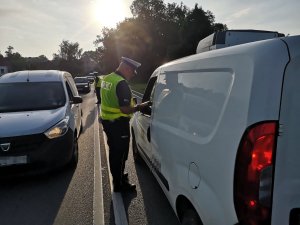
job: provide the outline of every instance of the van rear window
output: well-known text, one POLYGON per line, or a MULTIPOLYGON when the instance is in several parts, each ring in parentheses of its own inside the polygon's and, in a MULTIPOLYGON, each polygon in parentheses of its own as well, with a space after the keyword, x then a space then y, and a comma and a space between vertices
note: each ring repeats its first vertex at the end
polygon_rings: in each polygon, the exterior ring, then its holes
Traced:
POLYGON ((0 83, 0 113, 7 112, 30 111, 55 109, 61 107, 65 105, 66 99, 64 90, 63 86, 61 82, 26 82, 22 83, 0 83))

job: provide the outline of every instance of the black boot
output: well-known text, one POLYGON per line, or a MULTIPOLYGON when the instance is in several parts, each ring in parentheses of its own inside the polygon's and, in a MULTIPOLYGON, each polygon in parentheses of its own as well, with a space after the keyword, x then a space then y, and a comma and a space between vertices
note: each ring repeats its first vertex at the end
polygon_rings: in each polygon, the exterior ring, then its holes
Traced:
POLYGON ((134 184, 129 183, 129 182, 130 181, 126 180, 122 182, 121 188, 123 192, 128 192, 135 191, 136 189, 136 185, 134 184))
POLYGON ((124 173, 122 177, 122 182, 126 182, 127 181, 128 182, 129 181, 128 174, 129 173, 124 173))

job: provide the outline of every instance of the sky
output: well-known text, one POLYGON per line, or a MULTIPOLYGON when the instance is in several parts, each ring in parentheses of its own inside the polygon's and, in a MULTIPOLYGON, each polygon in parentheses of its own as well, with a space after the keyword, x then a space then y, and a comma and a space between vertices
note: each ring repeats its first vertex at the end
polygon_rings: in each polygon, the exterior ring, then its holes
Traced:
MULTIPOLYGON (((52 59, 53 53, 58 53, 59 47, 63 40, 67 40, 73 43, 78 42, 83 51, 95 50, 94 42, 104 26, 114 28, 118 22, 122 21, 127 17, 133 17, 129 8, 133 0, 0 0, 0 53, 4 56, 8 46, 13 46, 13 52, 18 52, 24 57, 36 57, 44 54, 48 59, 52 59)), ((277 31, 288 35, 300 35, 300 0, 220 0, 164 0, 164 3, 175 3, 180 4, 181 2, 190 8, 194 7, 196 3, 205 11, 209 10, 215 15, 215 22, 226 24, 229 29, 253 29, 277 31)))

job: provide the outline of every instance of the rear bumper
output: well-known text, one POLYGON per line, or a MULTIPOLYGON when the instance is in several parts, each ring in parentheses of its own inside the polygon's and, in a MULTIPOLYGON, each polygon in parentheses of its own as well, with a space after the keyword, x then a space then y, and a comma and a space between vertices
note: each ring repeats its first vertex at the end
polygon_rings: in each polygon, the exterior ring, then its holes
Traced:
MULTIPOLYGON (((24 146, 20 146, 13 148, 13 142, 12 145, 12 150, 5 152, 0 152, 0 161, 8 158, 25 158, 27 162, 15 163, 17 164, 0 165, 0 177, 7 177, 25 175, 33 174, 37 174, 53 170, 67 164, 71 160, 73 152, 73 137, 74 139, 73 131, 69 128, 68 132, 64 136, 54 139, 49 139, 42 134, 39 135, 40 139, 37 143, 32 144, 28 144, 24 143, 24 146)), ((14 140, 11 138, 7 138, 9 139, 14 140)), ((4 140, 0 140, 1 142, 4 140)))

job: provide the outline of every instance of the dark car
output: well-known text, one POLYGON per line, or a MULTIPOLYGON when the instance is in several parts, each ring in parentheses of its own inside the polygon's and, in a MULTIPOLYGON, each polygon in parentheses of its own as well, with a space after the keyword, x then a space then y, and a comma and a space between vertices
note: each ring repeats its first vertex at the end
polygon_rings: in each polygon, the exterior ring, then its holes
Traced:
POLYGON ((93 76, 87 76, 88 79, 91 84, 95 81, 95 77, 93 76))
POLYGON ((90 92, 91 88, 90 86, 90 82, 88 78, 86 77, 75 77, 74 79, 76 86, 78 90, 78 92, 81 92, 86 93, 90 92))

